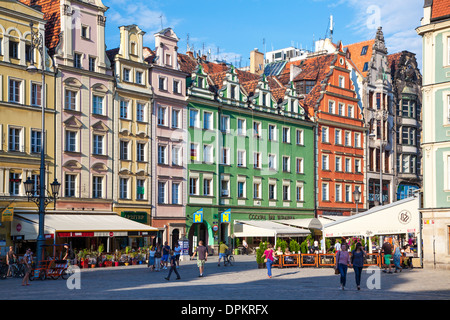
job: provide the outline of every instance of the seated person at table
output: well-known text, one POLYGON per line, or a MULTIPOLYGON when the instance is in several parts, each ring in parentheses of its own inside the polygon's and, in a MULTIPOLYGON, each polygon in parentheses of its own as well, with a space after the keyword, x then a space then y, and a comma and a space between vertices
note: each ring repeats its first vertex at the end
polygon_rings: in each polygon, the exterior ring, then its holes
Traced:
POLYGON ((283 255, 283 253, 280 246, 279 248, 278 246, 276 253, 274 254, 279 255, 283 255))
POLYGON ((284 254, 286 255, 290 255, 292 253, 290 252, 288 247, 286 247, 285 250, 284 254))

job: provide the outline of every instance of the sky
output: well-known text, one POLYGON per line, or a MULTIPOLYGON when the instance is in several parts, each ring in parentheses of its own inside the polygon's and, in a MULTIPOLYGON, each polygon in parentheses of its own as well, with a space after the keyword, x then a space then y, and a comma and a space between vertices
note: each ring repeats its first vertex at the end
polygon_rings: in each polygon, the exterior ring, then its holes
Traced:
POLYGON ((415 30, 420 25, 420 21, 423 16, 423 0, 286 0, 282 1, 256 0, 230 0, 226 1, 208 0, 166 0, 162 1, 148 0, 103 0, 104 4, 110 8, 107 12, 106 35, 107 49, 119 47, 120 36, 118 28, 123 25, 137 24, 145 33, 144 45, 154 49, 154 33, 170 26, 180 39, 178 45, 180 53, 186 53, 188 45, 196 51, 210 52, 213 59, 225 60, 239 67, 249 66, 250 51, 256 48, 262 53, 292 46, 311 50, 314 40, 324 39, 328 34, 330 15, 333 15, 333 42, 341 41, 345 45, 375 38, 377 27, 382 27, 389 55, 404 50, 415 53, 420 67, 422 63, 422 40, 415 30))

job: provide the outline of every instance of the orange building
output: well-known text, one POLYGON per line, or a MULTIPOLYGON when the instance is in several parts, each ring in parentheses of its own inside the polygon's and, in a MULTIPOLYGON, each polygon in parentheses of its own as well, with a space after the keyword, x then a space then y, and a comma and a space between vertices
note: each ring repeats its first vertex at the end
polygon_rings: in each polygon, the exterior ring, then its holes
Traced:
POLYGON ((314 119, 318 125, 316 137, 317 148, 316 157, 316 193, 317 215, 350 215, 356 213, 357 205, 354 198, 354 193, 357 189, 361 193, 357 209, 366 209, 365 166, 365 151, 366 131, 355 84, 352 80, 352 72, 358 68, 348 68, 349 64, 354 64, 339 43, 335 53, 314 55, 302 60, 289 63, 278 79, 283 83, 289 78, 292 78, 298 92, 304 94, 302 102, 310 117, 314 119))

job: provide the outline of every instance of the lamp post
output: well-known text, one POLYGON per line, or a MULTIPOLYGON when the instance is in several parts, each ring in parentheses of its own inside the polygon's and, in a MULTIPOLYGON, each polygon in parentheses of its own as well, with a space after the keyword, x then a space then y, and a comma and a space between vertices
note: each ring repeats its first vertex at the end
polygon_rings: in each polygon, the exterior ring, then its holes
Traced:
MULTIPOLYGON (((40 53, 41 61, 42 84, 41 85, 41 141, 39 187, 39 194, 35 196, 34 183, 29 177, 24 185, 28 200, 36 203, 38 207, 39 219, 39 226, 37 242, 37 259, 38 265, 42 258, 43 246, 45 243, 44 230, 45 208, 51 202, 55 202, 61 185, 56 178, 51 185, 51 194, 45 187, 45 107, 46 103, 45 84, 45 65, 44 42, 43 35, 38 31, 34 32, 33 27, 33 23, 30 23, 31 35, 31 53, 35 48, 40 53), (46 191, 48 196, 45 195, 46 191)), ((39 70, 34 64, 34 55, 32 54, 31 64, 27 67, 27 71, 31 73, 35 73, 39 70)))
POLYGON ((361 191, 360 193, 359 188, 355 188, 355 192, 354 190, 353 195, 356 205, 356 214, 358 214, 358 204, 360 200, 361 191))

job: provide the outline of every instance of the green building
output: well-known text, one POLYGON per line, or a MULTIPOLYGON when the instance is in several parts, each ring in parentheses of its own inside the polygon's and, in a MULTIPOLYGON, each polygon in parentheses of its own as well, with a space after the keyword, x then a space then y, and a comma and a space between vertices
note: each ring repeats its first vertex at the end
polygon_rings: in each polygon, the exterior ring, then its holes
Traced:
MULTIPOLYGON (((231 246, 234 220, 273 220, 307 218, 314 218, 314 123, 305 118, 305 112, 298 103, 299 97, 292 86, 285 88, 275 78, 256 75, 238 70, 232 66, 199 61, 187 82, 188 94, 187 123, 188 127, 187 184, 188 184, 186 209, 187 224, 186 228, 191 248, 195 247, 200 240, 212 248, 216 248, 221 240, 231 246)), ((183 56, 185 60, 196 61, 187 56, 183 56)), ((260 239, 246 239, 250 243, 260 239)))

